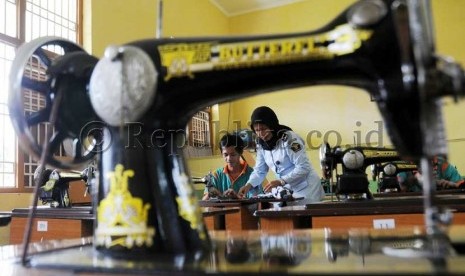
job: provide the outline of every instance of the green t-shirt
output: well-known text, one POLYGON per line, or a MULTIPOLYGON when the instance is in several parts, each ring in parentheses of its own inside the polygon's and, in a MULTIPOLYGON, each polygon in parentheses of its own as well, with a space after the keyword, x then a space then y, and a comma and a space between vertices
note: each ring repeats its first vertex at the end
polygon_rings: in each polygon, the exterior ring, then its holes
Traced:
MULTIPOLYGON (((245 163, 244 163, 246 167, 233 183, 228 175, 226 167, 219 168, 212 173, 212 185, 222 193, 231 188, 237 193, 241 187, 245 186, 247 183, 251 173, 252 173, 253 169, 245 163)), ((250 189, 247 195, 248 198, 255 196, 263 192, 261 186, 250 189)), ((208 193, 207 186, 204 193, 208 193)))
POLYGON ((437 179, 444 179, 458 184, 462 184, 464 181, 462 177, 456 168, 456 167, 447 162, 446 160, 440 157, 436 157, 434 161, 433 168, 433 174, 436 178, 437 179))

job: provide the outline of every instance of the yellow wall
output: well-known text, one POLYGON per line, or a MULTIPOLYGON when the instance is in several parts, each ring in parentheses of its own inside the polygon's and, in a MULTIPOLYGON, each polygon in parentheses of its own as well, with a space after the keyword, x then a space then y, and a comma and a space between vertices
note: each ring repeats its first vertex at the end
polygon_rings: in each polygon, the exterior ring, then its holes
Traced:
MULTIPOLYGON (((23 208, 31 205, 33 197, 31 193, 2 193, 0 196, 1 207, 0 210, 3 211, 10 211, 16 208, 23 208)), ((0 227, 0 245, 9 244, 10 230, 10 226, 0 227)))
POLYGON ((310 31, 315 30, 327 24, 351 4, 356 0, 325 0, 324 2, 320 0, 307 0, 280 7, 255 12, 233 17, 230 18, 231 34, 239 35, 244 34, 251 34, 255 35, 310 31))
POLYGON ((87 12, 91 11, 91 18, 88 13, 84 15, 86 26, 91 29, 85 31, 84 43, 86 50, 96 56, 102 56, 105 48, 111 44, 120 44, 140 39, 155 37, 156 31, 156 27, 155 23, 157 11, 157 1, 149 0, 137 0, 129 2, 125 0, 100 0, 96 1, 86 0, 85 5, 85 9, 87 12), (88 43, 91 36, 90 44, 88 43))
MULTIPOLYGON (((261 105, 268 105, 276 111, 281 122, 291 127, 302 136, 306 138, 311 130, 316 130, 323 134, 337 131, 342 138, 342 144, 365 143, 367 138, 371 138, 370 142, 375 145, 380 140, 380 146, 391 146, 391 142, 384 127, 380 126, 381 116, 375 103, 370 102, 368 94, 363 91, 349 87, 319 86, 320 87, 302 88, 257 96, 233 102, 232 119, 241 121, 241 125, 245 126, 250 119, 250 115, 254 108, 261 105)), ((231 18, 231 33, 237 35, 250 35, 307 31, 316 29, 325 25, 354 1, 329 0, 322 4, 317 0, 310 0, 300 2, 284 7, 257 12, 231 18)), ((465 41, 465 21, 462 14, 465 9, 465 1, 455 0, 432 0, 436 35, 437 53, 451 56, 461 63, 465 65, 465 52, 462 46, 465 41)), ((465 159, 461 158, 465 153, 465 147, 462 140, 465 140, 465 128, 462 127, 460 118, 463 113, 465 102, 455 104, 448 97, 444 102, 444 110, 445 123, 449 145, 449 158, 465 175, 465 159)), ((314 165, 318 165, 318 152, 310 148, 308 153, 314 165)), ((317 145, 322 139, 307 139, 309 146, 317 145)), ((334 145, 334 141, 329 140, 330 144, 334 145)))
POLYGON ((229 33, 229 22, 227 17, 221 12, 208 0, 164 0, 163 3, 164 6, 163 10, 163 36, 168 37, 172 36, 176 37, 189 36, 204 36, 223 35, 229 33))
MULTIPOLYGON (((465 19, 463 15, 465 8, 465 1, 457 0, 433 0, 432 3, 434 15, 436 42, 436 49, 439 54, 452 57, 465 67, 465 51, 463 46, 465 43, 465 19)), ((445 101, 444 116, 446 124, 447 137, 449 141, 449 145, 450 159, 452 163, 456 164, 462 174, 465 175, 465 148, 465 130, 462 120, 465 108, 465 103, 463 100, 458 103, 454 103, 450 98, 445 101)))
MULTIPOLYGON (((155 38, 157 33, 158 11, 158 1, 154 0, 135 0, 131 1, 123 0, 101 0, 95 1, 89 0, 85 0, 84 5, 84 25, 87 29, 84 32, 84 45, 87 51, 98 57, 102 56, 104 50, 108 45, 115 44, 122 44, 142 39, 146 39, 155 38)), ((211 4, 209 0, 166 0, 163 1, 162 28, 161 37, 167 37, 223 35, 229 32, 229 26, 227 18, 215 7, 211 4)))

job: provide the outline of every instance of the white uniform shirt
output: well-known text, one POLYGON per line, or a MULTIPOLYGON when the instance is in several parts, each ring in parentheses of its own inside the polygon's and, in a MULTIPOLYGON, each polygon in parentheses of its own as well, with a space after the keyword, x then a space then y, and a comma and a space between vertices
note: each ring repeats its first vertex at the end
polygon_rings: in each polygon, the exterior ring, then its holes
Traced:
POLYGON ((324 195, 324 191, 319 177, 310 162, 306 154, 305 144, 302 138, 292 131, 286 131, 282 138, 278 140, 276 145, 273 150, 264 150, 257 142, 257 151, 256 164, 248 182, 255 188, 262 183, 270 169, 274 172, 277 178, 283 180, 290 185, 293 192, 293 197, 304 197, 304 199, 288 205, 293 205, 298 204, 302 205, 323 200, 324 195))

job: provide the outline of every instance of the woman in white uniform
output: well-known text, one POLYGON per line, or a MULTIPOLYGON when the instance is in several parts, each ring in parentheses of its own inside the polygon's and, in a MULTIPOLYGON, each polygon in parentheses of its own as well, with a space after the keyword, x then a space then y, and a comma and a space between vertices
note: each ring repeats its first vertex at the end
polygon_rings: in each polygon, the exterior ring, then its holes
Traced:
POLYGON ((257 155, 254 170, 249 179, 247 184, 239 190, 238 196, 243 198, 252 187, 256 187, 262 183, 270 169, 275 172, 276 178, 265 185, 263 189, 265 193, 271 192, 272 188, 288 184, 293 191, 293 197, 304 197, 304 199, 288 203, 288 205, 304 205, 310 203, 321 201, 324 196, 324 190, 321 184, 319 176, 311 164, 306 154, 305 145, 304 140, 290 128, 280 124, 275 112, 270 108, 266 106, 262 106, 255 109, 252 114, 251 119, 251 126, 257 137, 257 155))

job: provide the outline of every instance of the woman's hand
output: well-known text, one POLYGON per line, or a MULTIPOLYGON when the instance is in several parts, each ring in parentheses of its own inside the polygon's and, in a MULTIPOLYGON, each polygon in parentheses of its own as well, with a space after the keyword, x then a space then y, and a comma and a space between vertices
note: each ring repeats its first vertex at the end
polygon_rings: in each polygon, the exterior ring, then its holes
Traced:
POLYGON ((265 185, 265 186, 263 190, 264 190, 265 193, 271 192, 273 190, 271 189, 279 186, 282 186, 282 181, 280 180, 274 180, 269 182, 265 185))

